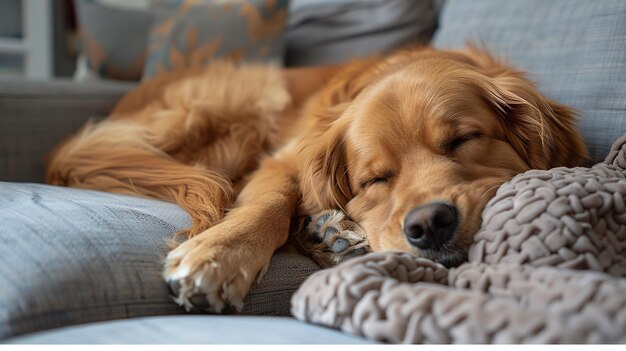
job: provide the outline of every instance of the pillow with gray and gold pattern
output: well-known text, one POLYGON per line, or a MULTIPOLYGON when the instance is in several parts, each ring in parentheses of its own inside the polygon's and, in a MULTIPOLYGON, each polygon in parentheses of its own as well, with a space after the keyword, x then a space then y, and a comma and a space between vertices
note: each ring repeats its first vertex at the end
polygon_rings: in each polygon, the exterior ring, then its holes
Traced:
POLYGON ((157 0, 153 2, 155 20, 149 36, 147 58, 143 74, 143 79, 152 77, 162 72, 174 71, 178 69, 200 67, 210 60, 217 58, 224 58, 236 61, 260 62, 281 64, 284 52, 283 31, 287 14, 288 0, 157 0))
POLYGON ((78 64, 78 79, 91 78, 103 78, 119 80, 135 81, 141 78, 146 58, 146 43, 153 20, 154 14, 150 7, 151 3, 147 0, 139 1, 115 0, 75 0, 80 43, 80 58, 78 64))

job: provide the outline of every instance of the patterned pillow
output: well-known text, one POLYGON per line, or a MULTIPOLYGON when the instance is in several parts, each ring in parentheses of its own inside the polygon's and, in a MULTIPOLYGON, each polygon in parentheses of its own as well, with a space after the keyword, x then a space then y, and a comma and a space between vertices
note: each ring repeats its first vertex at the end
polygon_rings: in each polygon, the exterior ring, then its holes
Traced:
POLYGON ((283 34, 289 0, 155 0, 153 4, 155 12, 155 22, 149 37, 148 56, 142 78, 149 78, 161 72, 170 71, 185 67, 197 67, 216 57, 248 61, 282 63, 284 47, 283 34))
POLYGON ((95 77, 123 80, 137 80, 141 78, 146 55, 147 38, 153 19, 153 15, 149 8, 149 1, 145 0, 75 0, 80 37, 81 51, 81 59, 79 59, 79 76, 95 77), (82 67, 82 61, 86 61, 86 67, 82 67))

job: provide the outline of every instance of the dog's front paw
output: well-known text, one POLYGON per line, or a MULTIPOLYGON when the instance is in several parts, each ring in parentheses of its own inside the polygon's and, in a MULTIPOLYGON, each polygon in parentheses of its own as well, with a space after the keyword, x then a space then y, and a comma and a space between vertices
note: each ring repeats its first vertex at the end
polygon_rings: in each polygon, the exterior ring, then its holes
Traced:
POLYGON ((330 267, 340 263, 350 258, 362 255, 371 251, 364 232, 357 224, 347 218, 343 212, 338 210, 328 210, 303 218, 300 227, 299 233, 297 233, 298 239, 304 251, 308 254, 319 264, 323 267, 330 267))
POLYGON ((167 256, 163 276, 173 292, 175 302, 184 307, 187 311, 196 310, 215 313, 229 313, 243 309, 243 301, 256 277, 260 277, 266 268, 266 266, 258 264, 257 260, 250 258, 256 256, 243 245, 230 246, 210 239, 214 237, 210 230, 189 240, 170 252, 167 256))

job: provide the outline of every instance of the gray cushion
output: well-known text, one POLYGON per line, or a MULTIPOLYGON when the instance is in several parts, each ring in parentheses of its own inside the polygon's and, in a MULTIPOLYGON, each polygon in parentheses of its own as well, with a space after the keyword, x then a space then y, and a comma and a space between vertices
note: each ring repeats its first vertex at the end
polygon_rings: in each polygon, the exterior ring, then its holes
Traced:
MULTIPOLYGON (((29 332, 87 322, 142 316, 184 313, 172 300, 168 289, 161 277, 162 262, 168 242, 174 232, 189 225, 190 221, 186 213, 175 205, 159 201, 107 193, 34 184, 23 184, 0 182, 0 312, 0 339, 29 332)), ((306 277, 319 268, 314 262, 299 254, 283 251, 275 255, 266 276, 246 299, 243 314, 289 315, 289 300, 293 292, 306 277)))
POLYGON ((96 323, 43 332, 7 340, 6 343, 21 344, 358 344, 369 343, 366 340, 327 328, 306 324, 291 318, 277 317, 206 316, 168 316, 164 317, 147 317, 128 320, 96 323))
POLYGON ((532 73, 544 93, 579 110, 582 117, 579 124, 595 162, 602 160, 608 151, 612 142, 626 131, 626 1, 620 0, 591 1, 585 0, 478 0, 474 1, 448 0, 444 5, 439 29, 434 38, 434 45, 441 48, 463 47, 467 38, 483 42, 489 50, 507 59, 515 65, 532 73))
POLYGON ((291 0, 286 34, 287 46, 286 64, 292 66, 321 64, 341 62, 352 58, 384 53, 411 44, 428 43, 435 29, 437 20, 437 10, 433 0, 306 0, 291 0))

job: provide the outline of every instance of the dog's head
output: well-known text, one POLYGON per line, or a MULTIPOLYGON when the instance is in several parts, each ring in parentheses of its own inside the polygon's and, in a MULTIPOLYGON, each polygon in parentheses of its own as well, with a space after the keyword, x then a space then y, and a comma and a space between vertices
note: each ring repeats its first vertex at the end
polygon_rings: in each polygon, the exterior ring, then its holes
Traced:
POLYGON ((453 267, 464 261, 473 236, 480 226, 482 210, 499 186, 517 174, 530 169, 545 169, 557 166, 572 166, 581 162, 587 155, 582 139, 576 128, 572 110, 545 97, 520 72, 502 64, 483 51, 474 49, 463 52, 443 52, 425 49, 400 53, 368 68, 361 67, 334 80, 323 99, 336 99, 330 106, 311 113, 318 113, 318 129, 304 139, 300 153, 302 198, 304 207, 310 209, 341 208, 365 230, 372 249, 408 251, 453 267))

